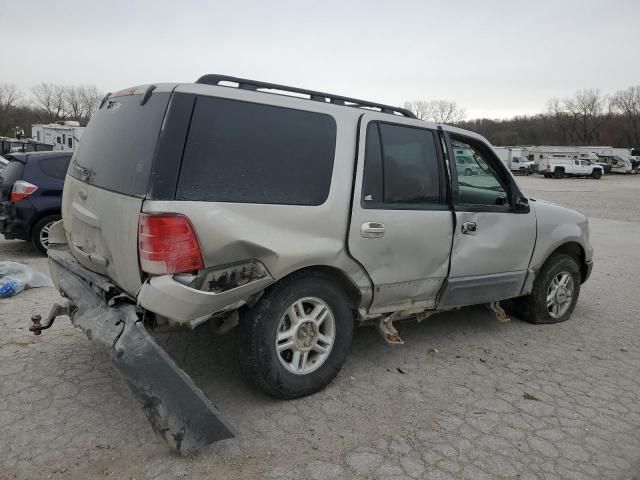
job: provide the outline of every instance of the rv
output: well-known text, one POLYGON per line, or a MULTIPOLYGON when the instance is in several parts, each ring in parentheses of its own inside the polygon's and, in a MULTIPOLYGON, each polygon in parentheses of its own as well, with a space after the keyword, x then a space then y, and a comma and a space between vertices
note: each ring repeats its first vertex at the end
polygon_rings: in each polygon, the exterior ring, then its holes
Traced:
POLYGON ((47 124, 36 124, 32 125, 32 137, 35 141, 44 143, 52 146, 54 150, 60 150, 75 151, 85 127, 81 127, 78 121, 62 121, 62 122, 47 124))

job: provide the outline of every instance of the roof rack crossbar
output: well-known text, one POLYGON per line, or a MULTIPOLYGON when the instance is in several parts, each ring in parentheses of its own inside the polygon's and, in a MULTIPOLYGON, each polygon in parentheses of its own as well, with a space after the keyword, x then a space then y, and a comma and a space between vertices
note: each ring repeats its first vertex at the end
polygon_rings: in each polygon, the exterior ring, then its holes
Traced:
POLYGON ((201 77, 195 82, 199 84, 218 85, 223 82, 237 83, 237 88, 246 90, 257 91, 260 89, 279 90, 278 91, 295 93, 309 96, 309 100, 335 104, 359 108, 378 109, 383 113, 394 114, 399 114, 405 117, 412 118, 417 118, 410 110, 406 109, 353 98, 288 86, 217 74, 208 74, 201 77))

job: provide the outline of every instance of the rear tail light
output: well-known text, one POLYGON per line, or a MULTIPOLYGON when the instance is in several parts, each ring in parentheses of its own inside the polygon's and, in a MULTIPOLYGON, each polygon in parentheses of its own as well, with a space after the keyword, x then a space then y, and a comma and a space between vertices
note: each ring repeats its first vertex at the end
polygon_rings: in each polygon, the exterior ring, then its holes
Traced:
POLYGON ((10 201, 15 201, 24 199, 28 197, 36 191, 38 187, 28 182, 21 180, 19 180, 14 183, 9 198, 10 201))
POLYGON ((197 236, 188 218, 178 214, 163 214, 155 215, 142 213, 139 220, 139 257, 142 270, 150 274, 163 275, 198 270, 204 268, 204 260, 197 236))
POLYGON ((550 166, 548 163, 546 166, 546 170, 549 171, 550 170, 550 166))

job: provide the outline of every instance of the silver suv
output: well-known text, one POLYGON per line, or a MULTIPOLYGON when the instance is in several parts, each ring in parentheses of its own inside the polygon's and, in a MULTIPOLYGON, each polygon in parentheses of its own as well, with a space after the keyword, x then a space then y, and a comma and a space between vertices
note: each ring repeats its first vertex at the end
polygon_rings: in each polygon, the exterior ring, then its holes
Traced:
POLYGON ((183 454, 234 434, 233 428, 151 337, 148 330, 178 326, 193 328, 208 322, 219 334, 237 326, 247 378, 268 394, 288 400, 321 390, 337 375, 349 352, 354 325, 375 324, 389 343, 402 343, 393 322, 475 304, 488 304, 498 315, 505 315, 498 302, 511 299, 512 312, 533 323, 554 323, 569 319, 593 264, 586 217, 574 211, 525 197, 511 175, 484 138, 466 130, 422 122, 403 109, 325 93, 218 75, 206 75, 193 84, 163 84, 134 87, 107 96, 91 121, 72 160, 65 183, 61 221, 51 229, 49 257, 51 274, 65 301, 55 305, 45 323, 34 317, 32 329, 37 335, 59 315, 68 314, 75 325, 112 351, 113 361, 141 403, 155 430, 183 454), (472 158, 474 176, 457 167, 472 158), (456 151, 466 158, 460 163, 456 151))

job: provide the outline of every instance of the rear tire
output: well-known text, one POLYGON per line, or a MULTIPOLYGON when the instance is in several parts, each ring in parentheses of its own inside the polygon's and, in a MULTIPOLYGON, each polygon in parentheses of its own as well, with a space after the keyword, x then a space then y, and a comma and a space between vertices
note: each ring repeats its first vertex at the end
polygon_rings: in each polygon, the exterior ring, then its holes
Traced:
POLYGON ((473 173, 471 169, 467 168, 465 171, 464 175, 467 176, 471 176, 473 173))
POLYGON ((61 215, 50 215, 40 219, 33 227, 31 235, 31 241, 34 247, 44 255, 47 255, 49 232, 51 225, 61 219, 61 215))
POLYGON ((535 280, 531 294, 514 300, 511 308, 517 316, 533 324, 550 324, 564 322, 571 317, 579 296, 581 281, 581 275, 579 267, 574 257, 564 254, 556 253, 547 259, 535 280))
POLYGON ((295 274, 269 289, 257 303, 243 312, 239 328, 243 367, 248 380, 269 395, 283 399, 290 399, 309 395, 323 389, 337 376, 345 361, 351 346, 354 320, 348 297, 332 278, 320 272, 308 272, 300 274, 295 274))
POLYGON ((601 170, 596 169, 592 171, 591 177, 595 179, 599 179, 602 177, 602 173, 601 170))
POLYGON ((562 170, 558 169, 556 169, 553 174, 553 177, 556 179, 561 179, 564 177, 564 173, 562 170))

